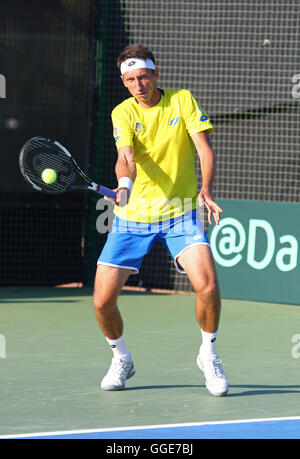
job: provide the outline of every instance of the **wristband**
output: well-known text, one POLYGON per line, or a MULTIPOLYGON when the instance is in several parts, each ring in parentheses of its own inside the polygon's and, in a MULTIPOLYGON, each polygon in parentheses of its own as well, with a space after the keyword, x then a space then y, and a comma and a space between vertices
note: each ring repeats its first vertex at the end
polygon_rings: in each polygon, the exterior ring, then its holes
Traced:
POLYGON ((128 189, 130 194, 133 186, 133 181, 128 177, 121 177, 118 182, 118 188, 122 188, 124 187, 128 189))

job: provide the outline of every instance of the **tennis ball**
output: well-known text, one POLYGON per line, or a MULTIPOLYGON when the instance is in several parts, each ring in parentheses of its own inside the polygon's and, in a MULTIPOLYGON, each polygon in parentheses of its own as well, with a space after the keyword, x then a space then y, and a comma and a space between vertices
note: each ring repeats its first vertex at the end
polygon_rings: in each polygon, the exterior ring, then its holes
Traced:
POLYGON ((55 170, 54 169, 46 168, 42 173, 42 180, 47 184, 52 184, 56 181, 57 177, 57 174, 55 170))

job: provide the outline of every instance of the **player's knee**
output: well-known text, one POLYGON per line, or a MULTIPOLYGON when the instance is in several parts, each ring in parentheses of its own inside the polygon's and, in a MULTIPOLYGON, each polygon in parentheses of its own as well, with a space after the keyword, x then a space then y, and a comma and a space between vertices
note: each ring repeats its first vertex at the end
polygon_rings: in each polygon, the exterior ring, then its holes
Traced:
POLYGON ((214 298, 218 293, 218 285, 216 279, 207 278, 205 279, 199 280, 195 286, 194 286, 196 294, 200 296, 201 298, 206 299, 214 298))
POLYGON ((95 311, 101 314, 105 314, 107 311, 111 310, 114 306, 114 301, 113 301, 110 299, 105 297, 98 293, 99 294, 94 294, 93 299, 93 303, 95 311))

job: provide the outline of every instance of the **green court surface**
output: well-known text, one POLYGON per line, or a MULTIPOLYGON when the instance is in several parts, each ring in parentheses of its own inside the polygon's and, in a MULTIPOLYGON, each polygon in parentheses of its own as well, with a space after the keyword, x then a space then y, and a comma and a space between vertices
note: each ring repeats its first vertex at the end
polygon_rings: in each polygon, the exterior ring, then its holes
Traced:
POLYGON ((230 383, 230 391, 226 397, 214 397, 207 392, 202 374, 195 362, 201 338, 194 314, 195 296, 123 292, 119 299, 119 306, 124 319, 127 344, 132 354, 137 372, 127 383, 126 390, 119 392, 101 392, 99 383, 109 367, 112 354, 98 327, 92 307, 92 290, 84 288, 10 288, 0 289, 1 334, 0 382, 1 406, 0 435, 68 430, 151 425, 298 416, 300 412, 299 398, 300 392, 300 353, 296 335, 300 334, 299 306, 223 300, 221 321, 217 347, 230 383))

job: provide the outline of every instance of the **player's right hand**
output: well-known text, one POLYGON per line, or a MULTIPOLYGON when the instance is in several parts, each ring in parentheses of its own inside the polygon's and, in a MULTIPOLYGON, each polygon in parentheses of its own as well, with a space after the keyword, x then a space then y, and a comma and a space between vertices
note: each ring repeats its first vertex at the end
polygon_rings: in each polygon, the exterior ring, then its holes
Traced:
POLYGON ((112 190, 116 192, 116 196, 117 197, 113 198, 105 196, 104 195, 104 199, 113 203, 114 204, 120 206, 118 207, 123 207, 127 205, 129 200, 130 194, 130 193, 129 189, 124 187, 125 188, 114 188, 116 189, 112 190))
POLYGON ((128 188, 124 187, 120 188, 117 188, 116 193, 117 193, 116 196, 115 200, 116 204, 117 205, 121 207, 125 207, 128 203, 130 196, 130 191, 128 188))

